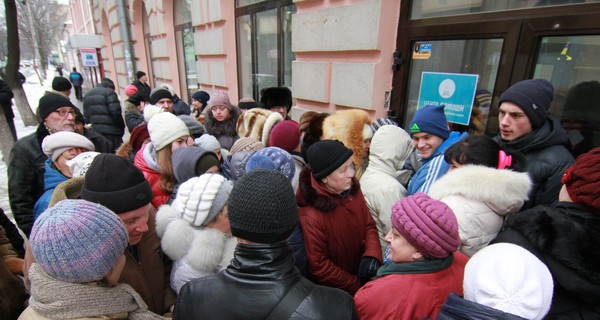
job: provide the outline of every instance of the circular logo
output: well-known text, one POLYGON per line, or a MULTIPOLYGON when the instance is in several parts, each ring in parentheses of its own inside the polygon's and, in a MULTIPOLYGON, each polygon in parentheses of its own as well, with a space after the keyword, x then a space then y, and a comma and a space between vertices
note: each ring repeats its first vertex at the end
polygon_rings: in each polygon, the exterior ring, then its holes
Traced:
POLYGON ((440 84, 438 90, 441 97, 446 99, 452 97, 455 92, 456 88, 456 86, 453 80, 449 79, 444 79, 440 84))

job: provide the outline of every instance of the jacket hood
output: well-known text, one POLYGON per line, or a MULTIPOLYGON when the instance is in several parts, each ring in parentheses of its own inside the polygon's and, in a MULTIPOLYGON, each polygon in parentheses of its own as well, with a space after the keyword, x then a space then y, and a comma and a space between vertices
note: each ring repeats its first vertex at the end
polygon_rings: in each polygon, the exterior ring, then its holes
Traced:
POLYGON ((428 193, 430 197, 439 200, 449 196, 458 195, 476 201, 485 203, 489 207, 496 213, 500 215, 510 214, 518 211, 528 198, 528 194, 532 187, 531 179, 527 173, 518 172, 510 170, 500 170, 483 166, 475 165, 466 165, 450 171, 436 181, 431 187, 428 193))
POLYGON ((548 117, 542 126, 528 134, 510 142, 502 140, 500 134, 495 139, 503 146, 509 147, 518 150, 523 153, 528 153, 529 151, 541 149, 551 146, 558 145, 564 145, 569 151, 570 149, 568 135, 562 127, 557 119, 550 117, 548 117))
POLYGON ((173 153, 172 158, 172 162, 174 174, 178 182, 182 183, 193 177, 197 176, 195 170, 197 161, 203 156, 208 153, 213 153, 211 152, 199 147, 186 147, 184 148, 180 148, 173 153))
POLYGON ((45 167, 44 180, 44 191, 52 190, 59 184, 69 179, 65 176, 56 168, 51 165, 53 163, 51 159, 46 159, 44 167, 45 167))
MULTIPOLYGON (((320 186, 318 182, 312 178, 312 171, 309 165, 307 165, 301 172, 299 178, 299 186, 296 194, 296 198, 300 207, 311 206, 320 211, 327 212, 335 210, 338 206, 340 201, 344 199, 341 195, 335 195, 328 192, 324 187, 320 186)), ((356 195, 360 190, 360 186, 357 179, 353 178, 353 183, 351 188, 349 191, 350 195, 356 195)))
POLYGON ((399 127, 391 125, 385 125, 378 129, 372 139, 370 149, 368 171, 373 170, 382 172, 391 176, 397 177, 403 172, 404 165, 407 160, 414 149, 414 145, 408 133, 399 127))
POLYGON ((141 113, 135 105, 127 100, 123 101, 124 107, 125 112, 127 112, 139 114, 141 115, 141 113))

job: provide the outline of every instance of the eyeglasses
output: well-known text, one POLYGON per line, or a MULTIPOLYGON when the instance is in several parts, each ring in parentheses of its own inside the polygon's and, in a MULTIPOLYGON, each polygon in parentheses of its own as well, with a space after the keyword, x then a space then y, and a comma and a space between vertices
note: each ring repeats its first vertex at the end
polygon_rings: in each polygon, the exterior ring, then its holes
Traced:
POLYGON ((74 110, 68 110, 61 109, 53 111, 57 113, 62 117, 65 117, 70 114, 71 115, 74 117, 76 117, 77 114, 76 113, 74 110))

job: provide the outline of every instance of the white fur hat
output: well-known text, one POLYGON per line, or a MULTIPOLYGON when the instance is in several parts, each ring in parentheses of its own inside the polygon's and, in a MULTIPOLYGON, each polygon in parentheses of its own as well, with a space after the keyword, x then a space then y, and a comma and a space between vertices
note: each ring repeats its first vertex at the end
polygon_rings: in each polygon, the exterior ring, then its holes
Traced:
POLYGON ((149 104, 145 106, 143 112, 144 119, 146 123, 149 123, 150 119, 157 114, 160 113, 164 112, 164 110, 160 107, 155 105, 149 104))
POLYGON ((219 174, 204 174, 198 177, 194 177, 181 184, 179 187, 176 198, 172 205, 182 219, 197 227, 201 226, 205 226, 215 218, 224 207, 229 197, 232 187, 232 183, 219 174))
POLYGON ((465 267, 464 280, 464 299, 528 319, 542 319, 548 312, 551 305, 553 293, 553 278, 546 265, 530 252, 519 246, 508 243, 497 243, 484 248, 473 255, 465 267))
POLYGON ((214 136, 207 134, 203 134, 203 135, 195 139, 195 145, 204 149, 205 150, 215 151, 216 150, 221 149, 221 146, 218 141, 214 136))
POLYGON ((159 151, 170 143, 181 137, 190 135, 188 128, 184 122, 176 116, 168 112, 161 112, 152 117, 149 122, 147 127, 148 129, 151 141, 157 151, 159 151))
POLYGON ((72 148, 78 147, 83 148, 89 151, 94 151, 95 147, 93 143, 83 135, 73 132, 61 131, 47 136, 43 139, 42 144, 42 149, 45 155, 51 158, 53 162, 64 152, 72 148))
POLYGON ((100 154, 100 153, 93 151, 87 151, 89 152, 84 152, 78 155, 70 160, 66 161, 66 163, 69 168, 73 178, 84 177, 93 160, 96 156, 100 154))

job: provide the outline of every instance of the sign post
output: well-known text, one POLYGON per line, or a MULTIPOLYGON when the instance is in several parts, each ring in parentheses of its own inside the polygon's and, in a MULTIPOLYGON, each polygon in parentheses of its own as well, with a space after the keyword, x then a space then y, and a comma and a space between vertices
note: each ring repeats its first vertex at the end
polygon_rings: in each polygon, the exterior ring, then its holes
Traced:
POLYGON ((82 63, 83 66, 90 67, 97 67, 98 65, 98 57, 97 53, 96 48, 80 48, 80 52, 82 63))

